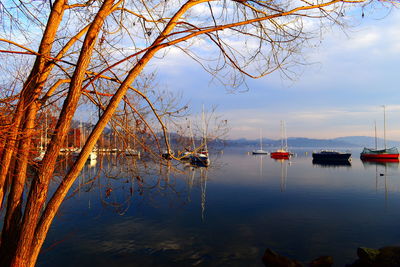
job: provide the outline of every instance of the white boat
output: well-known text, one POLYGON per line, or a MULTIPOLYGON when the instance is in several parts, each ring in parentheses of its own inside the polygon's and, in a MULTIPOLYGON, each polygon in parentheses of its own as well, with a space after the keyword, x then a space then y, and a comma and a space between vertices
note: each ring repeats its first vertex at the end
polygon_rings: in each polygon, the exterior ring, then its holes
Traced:
POLYGON ((260 149, 256 150, 254 150, 253 149, 252 154, 269 154, 269 152, 264 150, 263 151, 262 142, 262 131, 260 128, 260 149))
POLYGON ((80 154, 82 149, 80 148, 74 148, 72 152, 72 156, 74 157, 78 157, 80 154))
POLYGON ((88 160, 93 161, 91 160, 96 160, 97 158, 97 152, 93 151, 91 152, 90 153, 88 159, 88 160))
POLYGON ((252 154, 256 155, 257 154, 262 154, 266 155, 270 153, 269 152, 261 149, 257 150, 252 151, 252 154))
POLYGON ((126 150, 125 148, 125 155, 128 156, 136 156, 140 157, 140 152, 137 150, 131 148, 127 148, 126 150))
POLYGON ((44 130, 43 128, 41 132, 40 145, 40 152, 38 156, 33 159, 33 161, 38 162, 42 161, 45 155, 45 154, 47 147, 47 127, 47 112, 45 112, 45 121, 44 130))
POLYGON ((191 141, 192 143, 192 147, 188 146, 190 147, 185 148, 186 152, 185 150, 180 156, 180 160, 183 161, 187 161, 191 160, 191 156, 193 155, 193 151, 197 150, 196 149, 193 133, 192 131, 191 120, 189 120, 189 125, 188 125, 190 136, 191 141))
POLYGON ((60 153, 68 153, 69 151, 69 149, 67 148, 61 148, 60 151, 60 153))
POLYGON ((112 153, 118 153, 121 151, 117 148, 113 148, 109 151, 112 153))
POLYGON ((191 163, 198 166, 204 166, 206 167, 210 165, 210 160, 208 155, 208 151, 204 150, 197 152, 192 154, 190 157, 191 163))
POLYGON ((202 114, 203 128, 203 149, 193 153, 190 157, 191 164, 202 167, 206 167, 210 165, 210 161, 209 156, 207 144, 207 127, 205 119, 204 109, 204 105, 203 108, 202 114))
POLYGON ((39 155, 33 159, 35 162, 39 162, 42 161, 45 155, 45 151, 41 151, 39 155))

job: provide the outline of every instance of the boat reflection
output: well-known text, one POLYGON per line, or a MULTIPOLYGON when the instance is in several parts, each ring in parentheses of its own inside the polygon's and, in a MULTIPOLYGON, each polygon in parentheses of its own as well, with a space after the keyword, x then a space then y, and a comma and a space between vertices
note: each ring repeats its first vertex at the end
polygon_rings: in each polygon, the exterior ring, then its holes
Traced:
POLYGON ((286 159, 274 159, 275 161, 280 163, 280 191, 283 192, 286 190, 286 182, 288 174, 288 166, 291 165, 291 162, 286 159))
POLYGON ((187 182, 188 188, 188 202, 191 202, 191 194, 192 188, 196 181, 197 180, 197 184, 199 184, 201 192, 201 199, 200 203, 201 207, 201 219, 203 223, 205 220, 206 198, 206 192, 208 176, 208 169, 204 167, 194 166, 187 166, 188 168, 187 167, 188 174, 186 184, 187 182), (196 174, 199 173, 199 178, 200 179, 196 179, 196 174))
POLYGON ((345 167, 351 167, 351 162, 347 160, 344 161, 342 160, 335 161, 333 160, 328 161, 326 160, 313 159, 312 162, 313 165, 324 168, 328 168, 345 167))
POLYGON ((364 167, 375 166, 383 166, 397 169, 399 167, 399 163, 400 163, 399 159, 365 159, 361 160, 364 167))
POLYGON ((255 158, 258 158, 259 160, 259 176, 262 177, 263 177, 263 162, 264 158, 267 158, 267 155, 263 154, 253 154, 254 159, 255 158))
POLYGON ((271 153, 271 158, 277 161, 288 160, 290 159, 290 155, 272 155, 271 153))

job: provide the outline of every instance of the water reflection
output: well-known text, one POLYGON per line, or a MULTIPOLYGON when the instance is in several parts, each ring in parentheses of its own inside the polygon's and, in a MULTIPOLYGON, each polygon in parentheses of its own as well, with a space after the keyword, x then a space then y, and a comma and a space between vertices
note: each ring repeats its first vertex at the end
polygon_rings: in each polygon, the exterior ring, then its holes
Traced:
POLYGON ((324 168, 328 168, 343 167, 351 167, 351 162, 349 161, 342 161, 344 160, 338 161, 334 161, 330 160, 330 161, 314 159, 313 158, 312 163, 313 165, 324 168))
POLYGON ((258 154, 256 155, 252 155, 253 158, 257 159, 258 163, 259 178, 260 177, 264 177, 263 170, 264 161, 265 162, 272 161, 279 164, 280 168, 279 167, 280 172, 279 176, 280 180, 280 189, 283 193, 286 189, 286 182, 288 174, 288 167, 293 163, 288 159, 290 158, 270 158, 269 156, 265 155, 258 154))
POLYGON ((375 170, 375 189, 377 193, 378 193, 382 187, 384 192, 385 198, 385 207, 387 210, 388 204, 389 192, 392 191, 399 191, 399 187, 397 185, 397 190, 394 186, 397 182, 393 180, 398 176, 397 172, 399 167, 399 160, 390 159, 392 160, 385 160, 373 159, 371 160, 362 160, 362 163, 365 169, 371 169, 375 170))
POLYGON ((205 219, 206 201, 206 194, 208 175, 208 170, 210 170, 206 167, 190 166, 186 166, 187 176, 188 196, 188 200, 190 203, 191 199, 191 193, 194 185, 196 185, 201 188, 200 189, 200 196, 201 202, 200 200, 201 214, 201 219, 204 223, 205 219))
POLYGON ((372 166, 385 166, 391 168, 395 168, 397 169, 399 165, 399 159, 363 159, 362 162, 365 167, 372 166))
POLYGON ((263 177, 263 160, 265 160, 268 156, 264 154, 253 154, 252 156, 257 159, 258 159, 259 175, 261 177, 263 177))
POLYGON ((89 264, 99 266, 186 266, 193 265, 234 266, 260 266, 263 252, 269 247, 284 255, 306 262, 321 255, 333 255, 338 267, 354 261, 356 246, 380 247, 398 242, 398 229, 400 196, 399 192, 400 184, 398 164, 362 162, 355 158, 350 166, 334 165, 324 166, 313 164, 310 156, 294 157, 291 161, 283 160, 277 161, 265 156, 247 156, 244 152, 230 153, 226 151, 220 161, 207 168, 176 164, 172 161, 160 164, 144 159, 128 158, 113 156, 98 157, 96 164, 88 162, 69 199, 65 203, 50 233, 45 247, 53 248, 40 256, 39 266, 84 266, 89 264), (63 240, 65 236, 72 236, 67 240, 63 240))
POLYGON ((281 173, 280 177, 281 185, 281 192, 284 192, 286 189, 286 183, 288 171, 288 165, 290 165, 290 161, 288 161, 285 159, 276 159, 274 160, 280 162, 280 169, 281 173))

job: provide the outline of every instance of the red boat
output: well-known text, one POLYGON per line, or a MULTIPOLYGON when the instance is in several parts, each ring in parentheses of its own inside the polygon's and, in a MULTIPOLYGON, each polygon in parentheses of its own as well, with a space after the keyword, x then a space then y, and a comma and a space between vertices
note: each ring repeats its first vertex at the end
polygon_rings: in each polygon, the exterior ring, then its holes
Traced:
POLYGON ((364 147, 364 148, 360 155, 361 160, 376 160, 385 161, 398 160, 399 158, 399 152, 397 148, 395 147, 390 148, 386 148, 386 123, 385 106, 383 106, 384 116, 384 149, 377 149, 376 124, 375 125, 375 149, 368 148, 364 147))
POLYGON ((287 151, 280 149, 282 150, 278 150, 274 152, 270 152, 271 158, 278 159, 289 159, 289 158, 291 155, 291 153, 287 151))
POLYGON ((287 141, 285 128, 284 123, 285 122, 281 121, 281 149, 276 150, 278 151, 272 152, 270 154, 271 158, 276 159, 289 159, 292 154, 288 151, 287 150, 288 144, 287 146, 287 141))
POLYGON ((399 158, 388 158, 384 159, 380 158, 366 158, 362 159, 363 164, 364 162, 371 163, 400 163, 400 162, 399 158))
POLYGON ((361 160, 377 160, 375 159, 382 160, 395 160, 399 159, 399 153, 397 147, 392 147, 394 148, 383 149, 379 150, 375 149, 364 148, 364 149, 360 155, 361 160))

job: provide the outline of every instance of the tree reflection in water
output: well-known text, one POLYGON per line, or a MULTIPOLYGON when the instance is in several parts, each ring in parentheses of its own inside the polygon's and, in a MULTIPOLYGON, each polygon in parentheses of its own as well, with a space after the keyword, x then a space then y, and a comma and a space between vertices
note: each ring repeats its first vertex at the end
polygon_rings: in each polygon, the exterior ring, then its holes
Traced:
MULTIPOLYGON (((175 225, 168 225, 172 223, 157 217, 158 222, 145 220, 140 216, 131 216, 136 213, 146 213, 153 209, 159 212, 187 209, 188 205, 195 208, 194 212, 198 216, 192 216, 193 220, 204 223, 206 222, 206 195, 208 174, 209 168, 178 164, 170 161, 164 161, 164 165, 145 159, 112 154, 105 154, 99 156, 96 162, 87 162, 83 171, 74 185, 68 198, 64 204, 78 206, 82 215, 82 223, 78 220, 79 227, 85 227, 85 221, 90 220, 90 215, 96 217, 101 214, 102 220, 106 220, 101 237, 97 237, 95 242, 96 235, 87 235, 83 229, 78 230, 83 237, 77 236, 73 238, 80 241, 82 248, 81 254, 91 253, 92 242, 98 243, 95 249, 111 255, 118 250, 134 255, 146 247, 155 251, 164 251, 168 254, 174 251, 183 251, 184 247, 191 248, 196 247, 195 240, 186 240, 190 235, 182 229, 181 233, 175 232, 175 225), (114 223, 113 215, 105 216, 110 211, 127 217, 120 222, 114 223)), ((44 249, 47 253, 49 249, 55 250, 52 255, 57 255, 63 248, 63 242, 68 233, 64 234, 57 232, 50 232, 50 240, 45 244, 44 249)), ((60 165, 60 171, 65 171, 68 158, 65 158, 60 165)), ((67 229, 77 227, 72 225, 66 225, 67 229)), ((191 249, 184 253, 195 253, 191 249)), ((39 266, 42 262, 43 258, 39 258, 39 266)), ((87 229, 88 233, 94 229, 87 229)))
MULTIPOLYGON (((205 220, 206 187, 208 176, 208 168, 195 166, 188 163, 182 164, 177 162, 167 161, 162 161, 157 163, 145 158, 128 157, 123 154, 101 154, 96 160, 88 161, 74 185, 68 198, 78 198, 85 193, 89 193, 89 196, 97 195, 102 205, 113 208, 120 215, 125 214, 132 204, 139 205, 141 201, 156 207, 163 204, 159 203, 168 200, 168 207, 181 206, 191 202, 192 198, 191 196, 193 187, 200 188, 201 192, 201 219, 205 220)), ((69 155, 65 155, 60 161, 57 170, 57 175, 54 179, 56 180, 66 172, 73 160, 69 155)), ((91 199, 89 199, 89 208, 91 199)))

